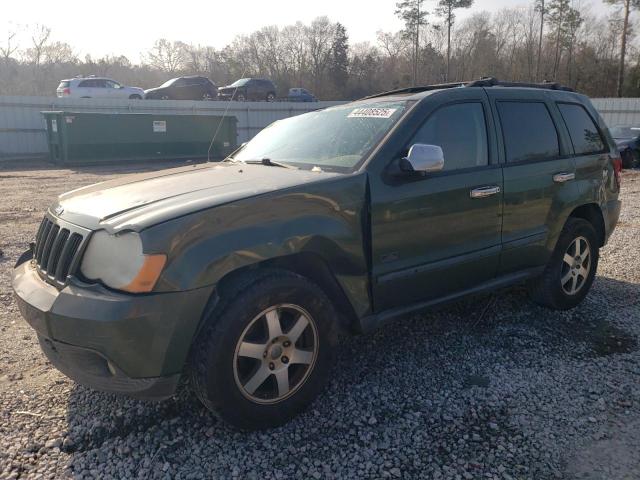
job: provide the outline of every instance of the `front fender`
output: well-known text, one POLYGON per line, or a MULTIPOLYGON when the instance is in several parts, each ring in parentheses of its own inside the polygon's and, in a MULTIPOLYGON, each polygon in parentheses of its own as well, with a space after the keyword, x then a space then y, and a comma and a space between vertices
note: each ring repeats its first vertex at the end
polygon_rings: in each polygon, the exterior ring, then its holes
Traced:
POLYGON ((334 181, 302 186, 236 201, 199 212, 146 229, 141 233, 146 251, 166 251, 168 259, 166 267, 156 286, 156 291, 173 291, 188 290, 214 285, 227 274, 237 269, 268 260, 300 253, 312 253, 322 258, 346 291, 353 290, 366 291, 368 279, 368 268, 364 237, 367 212, 365 204, 366 173, 339 177, 334 181))

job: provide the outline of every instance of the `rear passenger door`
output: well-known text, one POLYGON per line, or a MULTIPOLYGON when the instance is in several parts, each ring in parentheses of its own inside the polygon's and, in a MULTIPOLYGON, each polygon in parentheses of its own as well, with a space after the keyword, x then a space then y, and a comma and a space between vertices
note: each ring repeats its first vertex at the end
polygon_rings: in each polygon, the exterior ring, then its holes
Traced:
POLYGON ((504 174, 504 202, 502 236, 503 249, 500 262, 499 274, 506 274, 529 268, 545 265, 554 246, 550 244, 562 227, 565 208, 576 197, 575 166, 570 145, 565 134, 559 112, 544 90, 516 90, 496 88, 487 90, 495 116, 504 174))

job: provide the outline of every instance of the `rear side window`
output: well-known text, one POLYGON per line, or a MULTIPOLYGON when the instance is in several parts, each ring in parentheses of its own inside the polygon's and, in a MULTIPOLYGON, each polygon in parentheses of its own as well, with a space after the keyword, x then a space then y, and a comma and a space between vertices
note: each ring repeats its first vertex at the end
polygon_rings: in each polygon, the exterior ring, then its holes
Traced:
POLYGON ((448 171, 488 165, 487 131, 483 107, 481 103, 461 103, 442 107, 432 114, 422 126, 411 141, 410 146, 417 143, 441 146, 444 154, 444 170, 448 171))
POLYGON ((498 102, 497 106, 502 127, 506 153, 506 158, 508 163, 526 161, 550 159, 560 157, 558 134, 550 114, 545 104, 540 102, 498 102))
POLYGON ((570 134, 574 149, 575 155, 585 155, 604 152, 605 146, 599 131, 592 118, 583 106, 575 104, 569 104, 559 103, 558 107, 570 134))
POLYGON ((91 88, 95 86, 95 80, 85 80, 81 82, 80 82, 78 86, 79 87, 87 88, 91 88))

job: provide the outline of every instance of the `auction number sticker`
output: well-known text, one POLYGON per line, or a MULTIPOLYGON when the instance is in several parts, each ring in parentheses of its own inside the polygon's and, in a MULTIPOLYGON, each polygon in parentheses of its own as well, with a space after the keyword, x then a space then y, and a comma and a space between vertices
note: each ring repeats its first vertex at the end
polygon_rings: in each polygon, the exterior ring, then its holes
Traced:
POLYGON ((348 118, 389 118, 396 112, 397 108, 355 108, 348 116, 348 118))
POLYGON ((166 133, 167 129, 166 125, 166 121, 153 121, 153 132, 156 133, 166 133))

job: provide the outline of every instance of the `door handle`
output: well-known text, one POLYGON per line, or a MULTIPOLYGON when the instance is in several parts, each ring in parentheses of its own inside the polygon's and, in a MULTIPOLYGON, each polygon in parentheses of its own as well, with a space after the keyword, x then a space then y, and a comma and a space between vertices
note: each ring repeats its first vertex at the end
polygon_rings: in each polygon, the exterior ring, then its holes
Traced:
POLYGON ((499 186, 489 186, 487 187, 482 187, 471 190, 470 194, 471 198, 477 199, 478 198, 485 198, 500 193, 501 190, 499 186))
POLYGON ((559 173, 554 175, 552 180, 556 183, 563 183, 575 179, 575 173, 568 173, 562 172, 564 173, 559 173))

